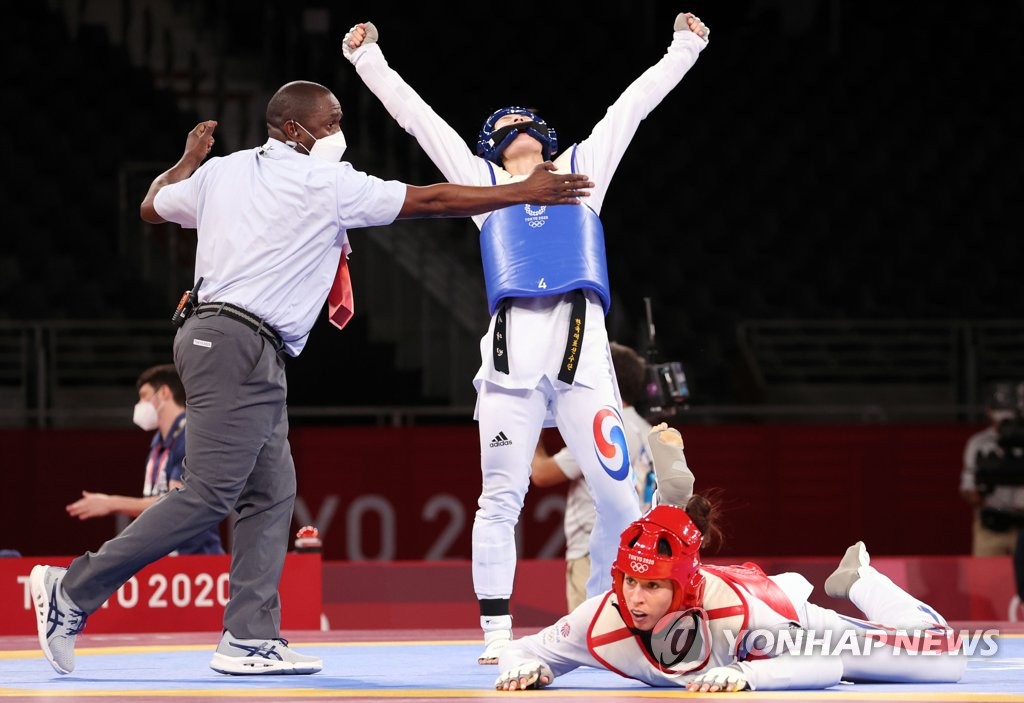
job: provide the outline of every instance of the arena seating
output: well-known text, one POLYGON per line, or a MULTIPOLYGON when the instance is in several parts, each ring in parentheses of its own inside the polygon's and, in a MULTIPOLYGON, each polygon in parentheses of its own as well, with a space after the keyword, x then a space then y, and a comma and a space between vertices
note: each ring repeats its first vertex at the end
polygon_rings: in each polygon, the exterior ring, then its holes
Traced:
MULTIPOLYGON (((960 320, 1018 317, 1022 170, 1024 143, 1019 136, 1021 97, 1010 76, 1024 57, 1021 9, 1013 4, 976 7, 952 29, 941 14, 878 4, 890 26, 901 27, 898 52, 888 34, 864 30, 855 16, 833 17, 823 5, 805 17, 783 4, 765 2, 722 11, 713 46, 691 76, 646 120, 623 161, 603 209, 615 302, 609 328, 617 340, 643 348, 643 296, 654 300, 661 355, 686 360, 695 396, 704 402, 756 401, 757 393, 742 370, 736 327, 745 320, 960 320), (933 40, 936 32, 950 35, 948 43, 933 40)), ((144 244, 165 235, 140 227, 134 208, 148 179, 180 153, 182 137, 199 117, 179 108, 172 93, 156 88, 151 74, 132 65, 106 30, 89 24, 73 28, 50 5, 30 2, 17 13, 0 53, 10 75, 8 90, 22 106, 10 118, 31 129, 7 152, 13 184, 0 195, 9 230, 0 258, 0 313, 8 319, 157 319, 164 316, 190 272, 187 251, 166 273, 165 249, 144 244), (141 167, 125 176, 128 162, 141 167)), ((386 122, 350 75, 342 75, 338 94, 366 116, 360 133, 394 145, 375 151, 356 143, 351 151, 370 172, 424 183, 437 177, 414 143, 386 122)), ((243 22, 194 6, 225 28, 224 51, 266 53, 295 39, 284 35, 254 38, 253 25, 272 32, 282 5, 266 1, 243 22)), ((459 223, 437 228, 439 245, 477 271, 475 239, 459 223)), ((313 49, 289 67, 319 72, 313 49)))

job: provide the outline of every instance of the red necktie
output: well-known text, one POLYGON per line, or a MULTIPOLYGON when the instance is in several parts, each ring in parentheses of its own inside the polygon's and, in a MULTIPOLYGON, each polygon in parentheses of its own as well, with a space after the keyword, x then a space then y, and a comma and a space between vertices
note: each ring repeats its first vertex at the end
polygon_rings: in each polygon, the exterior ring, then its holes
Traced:
POLYGON ((328 314, 330 322, 340 330, 347 324, 354 314, 354 308, 353 291, 346 256, 342 254, 336 275, 327 299, 328 303, 328 314))

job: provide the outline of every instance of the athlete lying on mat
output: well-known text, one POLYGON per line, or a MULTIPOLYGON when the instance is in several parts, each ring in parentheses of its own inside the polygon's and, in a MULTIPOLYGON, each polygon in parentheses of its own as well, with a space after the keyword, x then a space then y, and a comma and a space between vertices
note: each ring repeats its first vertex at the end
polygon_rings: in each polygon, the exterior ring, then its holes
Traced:
POLYGON ((911 596, 870 565, 867 550, 861 541, 850 547, 835 572, 824 583, 828 595, 851 600, 869 620, 851 618, 808 602, 813 586, 796 572, 767 576, 757 565, 717 566, 701 564, 700 550, 704 536, 716 534, 712 504, 701 495, 692 495, 692 479, 683 456, 681 435, 663 424, 653 429, 649 437, 659 488, 660 503, 622 533, 610 591, 585 601, 574 611, 535 635, 512 641, 500 654, 497 690, 537 689, 579 666, 602 667, 653 686, 678 686, 701 692, 826 688, 845 681, 940 683, 960 681, 967 659, 945 620, 929 606, 911 596))

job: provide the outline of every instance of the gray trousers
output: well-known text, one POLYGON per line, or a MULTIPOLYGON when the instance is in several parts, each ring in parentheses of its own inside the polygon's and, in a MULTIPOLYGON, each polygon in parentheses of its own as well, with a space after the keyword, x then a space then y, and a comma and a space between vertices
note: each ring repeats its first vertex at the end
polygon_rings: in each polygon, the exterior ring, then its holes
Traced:
POLYGON ((73 561, 62 583, 69 598, 88 614, 98 609, 120 586, 146 565, 168 554, 182 542, 219 523, 234 509, 239 513, 233 527, 230 596, 224 615, 224 627, 238 638, 277 638, 280 633, 280 602, 278 588, 288 546, 296 488, 295 471, 288 440, 287 395, 284 355, 262 336, 232 318, 204 313, 191 316, 177 334, 174 344, 174 361, 187 395, 186 456, 182 489, 169 492, 135 519, 120 535, 73 561))

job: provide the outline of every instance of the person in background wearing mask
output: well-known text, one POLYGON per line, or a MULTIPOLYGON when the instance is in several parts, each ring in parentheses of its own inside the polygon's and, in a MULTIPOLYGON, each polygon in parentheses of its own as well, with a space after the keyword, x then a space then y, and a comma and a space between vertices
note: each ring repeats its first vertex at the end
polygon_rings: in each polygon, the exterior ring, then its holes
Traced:
MULTIPOLYGON (((154 366, 142 372, 136 382, 139 400, 134 409, 133 422, 145 431, 154 431, 146 464, 142 498, 84 491, 80 499, 66 506, 68 514, 81 520, 116 514, 137 517, 166 493, 183 487, 183 465, 185 457, 185 390, 173 364, 154 366)), ((218 526, 212 526, 200 534, 183 542, 174 552, 178 554, 224 554, 218 526)))
POLYGON ((979 458, 984 455, 1004 455, 999 443, 1001 423, 1014 421, 1018 414, 1019 397, 1014 383, 1006 381, 993 384, 990 390, 986 410, 989 426, 971 435, 968 439, 964 449, 960 488, 961 497, 974 509, 972 548, 972 556, 1009 556, 1014 554, 1018 536, 1018 528, 1024 524, 1024 487, 1011 485, 977 485, 976 475, 979 458))
POLYGON ((985 410, 990 425, 968 437, 964 451, 960 490, 962 498, 974 509, 972 555, 982 557, 1012 556, 1017 596, 1024 602, 1024 542, 1019 538, 1024 525, 1024 486, 1014 480, 1002 483, 979 471, 979 466, 1018 466, 1024 451, 1020 448, 1019 439, 1024 421, 1024 383, 1009 381, 993 383, 985 410))

